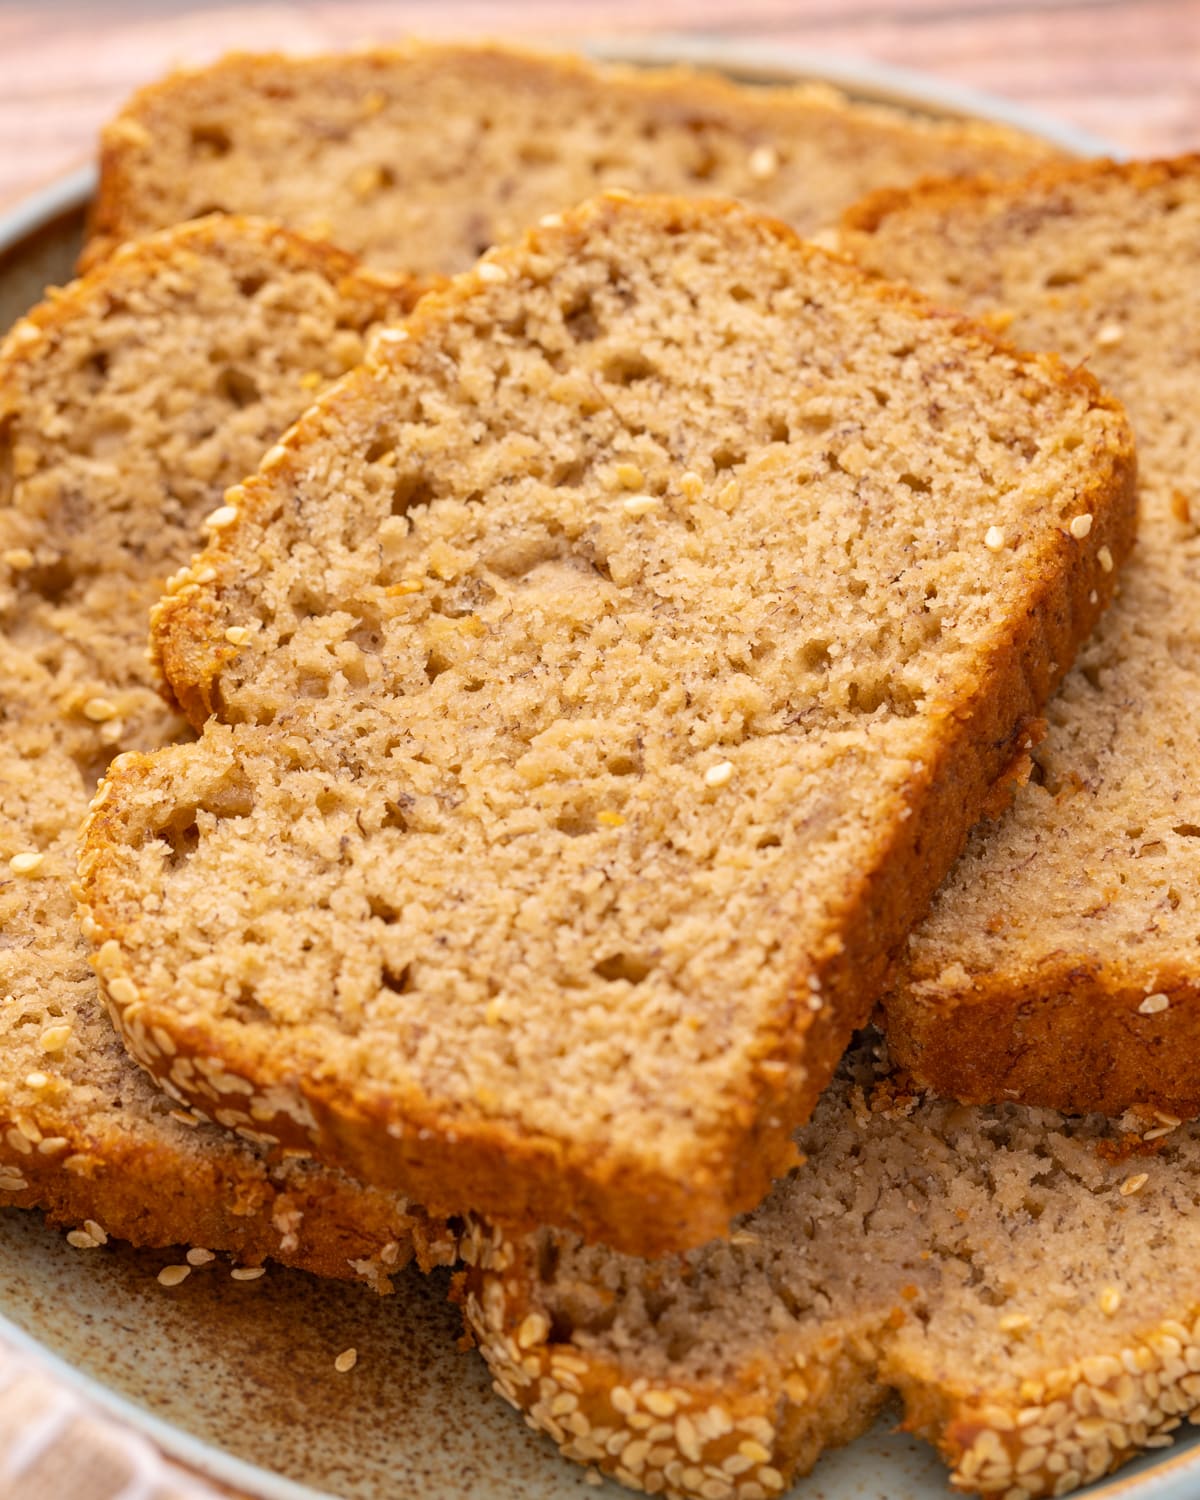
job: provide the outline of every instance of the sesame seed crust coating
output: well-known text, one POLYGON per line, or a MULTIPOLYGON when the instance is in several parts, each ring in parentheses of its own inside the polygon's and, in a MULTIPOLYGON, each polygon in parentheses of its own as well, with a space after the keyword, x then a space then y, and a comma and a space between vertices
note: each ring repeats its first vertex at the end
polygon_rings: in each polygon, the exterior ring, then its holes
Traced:
POLYGON ((1017 1105, 975 1110, 923 1097, 881 1062, 868 1041, 853 1051, 798 1142, 809 1159, 722 1243, 665 1262, 639 1262, 547 1233, 515 1240, 476 1224, 466 1238, 456 1295, 500 1395, 572 1457, 644 1492, 708 1500, 764 1500, 810 1469, 822 1451, 858 1436, 893 1392, 903 1401, 906 1427, 939 1447, 957 1489, 994 1500, 1059 1496, 1096 1479, 1147 1447, 1167 1446, 1182 1421, 1200 1409, 1200 1234, 1195 1213, 1200 1132, 1179 1124, 1156 1136, 1152 1117, 1077 1121, 1017 1105), (1147 1168, 1136 1195, 1121 1191, 1139 1163, 1147 1168))
POLYGON ((686 69, 650 70, 596 66, 574 57, 489 45, 414 43, 344 56, 298 58, 234 55, 203 69, 176 73, 136 94, 102 135, 101 172, 84 262, 93 264, 122 240, 196 215, 215 203, 234 211, 263 214, 319 239, 333 239, 373 266, 425 274, 463 271, 490 245, 510 239, 550 210, 561 210, 611 186, 642 192, 713 193, 741 197, 811 233, 872 187, 943 171, 1016 172, 1053 153, 1046 143, 999 126, 944 120, 855 104, 828 87, 749 87, 686 69))
POLYGON ((386 1291, 390 1274, 416 1255, 426 1264, 452 1258, 454 1236, 391 1193, 365 1188, 256 1134, 236 1135, 165 1098, 127 1056, 104 1013, 71 893, 78 825, 108 759, 123 747, 150 748, 188 732, 164 703, 145 658, 146 615, 166 573, 203 539, 202 519, 312 396, 361 356, 364 337, 379 319, 403 316, 416 298, 412 283, 362 275, 351 258, 259 221, 210 219, 128 246, 95 272, 53 295, 18 324, 0 349, 0 943, 0 1204, 42 1209, 86 1248, 110 1235, 151 1247, 189 1241, 258 1262, 268 1256, 331 1276, 364 1278, 386 1291))
POLYGON ((1200 390, 1195 348, 1176 334, 1200 322, 1200 285, 1194 249, 1200 232, 1200 155, 1166 161, 1053 165, 1009 185, 984 180, 933 184, 873 196, 847 215, 843 246, 881 275, 899 277, 1004 328, 1007 337, 1086 365, 1122 400, 1134 425, 1139 453, 1139 542, 1113 605, 1047 711, 1048 731, 1033 755, 1035 773, 997 824, 979 827, 925 922, 915 932, 885 1005, 894 1053, 924 1084, 969 1103, 1013 1097, 1070 1111, 1116 1112, 1146 1102, 1186 1118, 1200 1115, 1200 970, 1195 939, 1200 911, 1195 861, 1200 818, 1194 751, 1200 720, 1197 680, 1197 582, 1200 570, 1200 390))
POLYGON ((885 965, 1011 759, 1023 755, 1028 723, 1112 591, 1098 551, 1123 558, 1132 540, 1132 452, 1123 416, 1086 375, 1022 354, 735 205, 609 195, 539 228, 422 302, 404 328, 307 414, 243 487, 238 517, 174 583, 154 614, 155 637, 171 687, 197 726, 216 713, 197 746, 117 763, 90 816, 79 872, 108 996, 134 1054, 165 1083, 444 1213, 477 1209, 510 1224, 554 1223, 644 1253, 705 1241, 792 1163, 791 1129, 806 1116, 882 981, 885 965), (634 468, 661 505, 625 509, 634 468), (997 554, 982 539, 999 515, 1013 540, 997 554))

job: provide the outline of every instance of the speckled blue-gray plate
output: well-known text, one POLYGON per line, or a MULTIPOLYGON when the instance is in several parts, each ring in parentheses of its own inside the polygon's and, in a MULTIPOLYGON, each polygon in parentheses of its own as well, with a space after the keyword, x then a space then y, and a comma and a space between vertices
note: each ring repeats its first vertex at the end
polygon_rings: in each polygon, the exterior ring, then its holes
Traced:
MULTIPOLYGON (((159 1286, 156 1272, 173 1257, 113 1246, 74 1251, 34 1215, 0 1210, 0 1335, 33 1352, 65 1381, 193 1467, 262 1500, 382 1499, 560 1500, 579 1495, 618 1497, 626 1493, 611 1485, 596 1489, 492 1394, 481 1360, 457 1349, 458 1316, 446 1303, 446 1277, 399 1276, 396 1296, 382 1300, 363 1287, 336 1285, 275 1268, 254 1282, 233 1282, 223 1261, 198 1269, 177 1289, 159 1286), (333 1360, 350 1346, 359 1352, 354 1370, 339 1375, 333 1360)), ((995 119, 1033 130, 1082 155, 1107 149, 1104 143, 1005 103, 897 70, 745 46, 671 38, 629 46, 597 42, 601 55, 643 62, 690 61, 752 79, 822 78, 865 98, 906 104, 939 113, 995 119)), ((45 283, 68 278, 93 175, 80 171, 0 218, 0 331, 36 299, 45 283)), ((864 1440, 827 1458, 794 1491, 799 1500, 945 1500, 945 1469, 926 1447, 896 1433, 886 1416, 864 1440)), ((1095 1500, 1195 1500, 1200 1494, 1200 1436, 1187 1436, 1172 1450, 1150 1456, 1083 1494, 1095 1500)))

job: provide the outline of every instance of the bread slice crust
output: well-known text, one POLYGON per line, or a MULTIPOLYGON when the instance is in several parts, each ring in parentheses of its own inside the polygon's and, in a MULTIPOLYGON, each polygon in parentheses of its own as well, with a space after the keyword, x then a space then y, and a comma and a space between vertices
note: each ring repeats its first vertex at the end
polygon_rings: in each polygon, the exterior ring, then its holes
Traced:
POLYGON ((758 1500, 782 1492, 826 1451, 864 1433, 889 1396, 902 1398, 905 1428, 938 1446, 956 1489, 989 1498, 1059 1496, 1118 1467, 1146 1447, 1162 1448, 1200 1402, 1200 1285, 1194 1273, 1196 1127, 1161 1128, 1149 1116, 1137 1121, 1071 1120, 1016 1104, 975 1110, 923 1095, 865 1045, 851 1053, 799 1142, 807 1161, 736 1226, 729 1241, 662 1262, 633 1261, 547 1232, 515 1239, 478 1224, 466 1238, 455 1294, 501 1396, 573 1459, 646 1494, 673 1493, 701 1500, 758 1500))
MULTIPOLYGON (((375 1184, 399 1186, 437 1213, 474 1207, 508 1223, 555 1223, 646 1253, 705 1241, 792 1163, 791 1126, 809 1112, 854 1027, 864 1020, 890 957, 1026 735, 1025 727, 1103 606, 1112 584, 1098 554, 1123 557, 1132 540, 1133 453, 1123 416, 1084 373, 1014 353, 971 323, 945 318, 904 289, 880 287, 777 224, 732 205, 610 196, 543 227, 420 304, 403 331, 308 414, 238 494, 238 516, 196 563, 176 576, 155 617, 155 636, 173 691, 197 724, 213 710, 236 723, 208 727, 198 749, 119 761, 93 803, 80 864, 80 889, 98 949, 95 963, 128 1046, 164 1084, 205 1107, 243 1112, 284 1143, 304 1144, 375 1184), (717 253, 728 242, 748 278, 774 266, 786 298, 805 277, 871 317, 899 318, 905 359, 923 336, 944 340, 952 368, 1002 369, 1022 391, 1065 403, 1090 430, 1088 462, 1073 458, 1045 492, 1021 491, 1007 515, 1037 538, 1020 566, 998 561, 1011 604, 1002 623, 989 612, 977 652, 929 708, 888 718, 901 760, 856 859, 841 859, 813 909, 796 907, 804 941, 790 931, 782 975, 729 1062, 707 1063, 713 1087, 684 1084, 688 1107, 652 1146, 633 1120, 610 1123, 605 1135, 555 1122, 541 1068, 534 1100, 499 1072, 517 1102, 497 1108, 451 1084, 432 1091, 397 1046, 319 1045, 321 1006, 339 1006, 302 953, 270 996, 277 977, 223 979, 254 994, 249 1025, 214 996, 208 964, 240 963, 243 903, 263 902, 282 939, 315 919, 307 889, 323 891, 321 911, 357 887, 332 855, 313 858, 286 834, 282 808, 325 804, 329 851, 361 847, 377 771, 354 772, 347 724, 370 732, 390 687, 328 680, 329 700, 292 715, 273 684, 292 682, 294 661, 319 662, 302 640, 276 654, 263 632, 292 633, 269 559, 300 568, 308 518, 293 538, 295 496, 318 527, 330 504, 329 473, 342 493, 355 472, 341 441, 374 450, 412 390, 434 407, 446 398, 444 343, 462 327, 519 326, 522 303, 587 271, 621 283, 665 244, 717 253), (218 881, 228 904, 208 903, 188 941, 205 977, 184 997, 155 954, 159 918, 147 922, 139 901, 147 883, 168 902, 226 849, 195 898, 218 881), (201 809, 203 827, 178 862, 165 851, 179 809, 201 809), (251 898, 243 889, 257 839, 270 844, 278 873, 251 898), (1069 527, 1076 511, 1092 518, 1078 536, 1069 527), (253 619, 235 649, 226 638, 253 619)), ((387 942, 406 940, 401 922, 393 939, 368 923, 339 929, 338 948, 384 975, 360 1003, 386 1005, 414 960, 380 958, 387 942)), ((314 572, 301 586, 310 631, 342 612, 314 572)), ((606 1007, 637 1004, 648 976, 602 971, 606 1007)), ((404 868, 391 853, 384 884, 352 898, 397 906, 404 868)), ((655 497, 614 495, 623 543, 655 497)), ((550 485, 529 502, 588 512, 565 486, 550 485)), ((354 490, 355 525, 371 531, 380 501, 354 490)), ((395 596, 413 597, 403 555, 384 581, 395 596)), ((734 495, 752 494, 754 443, 743 467, 732 468, 734 495)), ((460 514, 422 499, 414 525, 460 514)), ((588 328, 583 359, 609 360, 601 335, 588 328)), ((406 441, 421 453, 442 453, 417 424, 406 441)), ((417 637, 398 629, 388 651, 417 650, 417 637)), ((342 568, 341 554, 321 542, 321 570, 342 568)), ((426 483, 452 471, 452 459, 435 456, 426 483)), ((406 721, 413 695, 398 694, 395 712, 406 721)), ((557 378, 573 380, 569 354, 557 378)), ((654 790, 654 807, 677 794, 654 790)), ((976 538, 983 561, 997 557, 976 538)))
POLYGON ((71 897, 77 831, 99 772, 120 746, 150 747, 187 734, 187 726, 163 703, 143 654, 147 612, 167 572, 204 537, 203 517, 219 507, 224 490, 323 386, 357 358, 369 326, 406 313, 417 297, 414 283, 364 274, 352 258, 261 221, 210 219, 129 246, 84 279, 60 290, 18 323, 0 349, 0 926, 0 1030, 5 1046, 0 1109, 0 1203, 38 1209, 96 1245, 111 1235, 145 1246, 188 1243, 257 1263, 269 1256, 331 1277, 361 1276, 386 1291, 390 1274, 417 1254, 426 1265, 453 1257, 453 1234, 395 1196, 225 1131, 163 1098, 123 1051, 104 1014, 71 897))
POLYGON ((1048 712, 1051 729, 1036 755, 1038 774, 996 826, 981 827, 912 943, 884 1002, 893 1051, 925 1084, 968 1103, 1014 1098, 1071 1111, 1116 1113, 1143 1102, 1184 1118, 1200 1115, 1200 967, 1192 958, 1196 910, 1193 854, 1198 808, 1188 745, 1195 733, 1194 594, 1200 455, 1194 375, 1173 331, 1194 322, 1200 302, 1191 251, 1199 218, 1200 158, 1046 167, 1009 186, 989 181, 939 183, 874 195, 847 214, 843 244, 882 275, 898 275, 1003 324, 1013 338, 1084 360, 1126 404, 1139 442, 1141 539, 1116 603, 1048 712))
POLYGON ((510 47, 414 42, 352 55, 302 58, 234 54, 205 69, 177 73, 138 92, 102 134, 100 179, 83 263, 91 266, 124 239, 216 208, 269 215, 313 237, 334 239, 379 268, 431 273, 462 271, 490 244, 507 240, 544 213, 565 208, 610 186, 645 192, 706 192, 740 196, 810 232, 833 222, 839 210, 872 187, 940 171, 1019 171, 1054 153, 1045 143, 1006 128, 973 122, 921 119, 894 109, 853 103, 832 89, 819 86, 751 88, 683 68, 652 70, 595 66, 577 58, 510 47), (311 163, 302 175, 288 169, 293 159, 311 163))

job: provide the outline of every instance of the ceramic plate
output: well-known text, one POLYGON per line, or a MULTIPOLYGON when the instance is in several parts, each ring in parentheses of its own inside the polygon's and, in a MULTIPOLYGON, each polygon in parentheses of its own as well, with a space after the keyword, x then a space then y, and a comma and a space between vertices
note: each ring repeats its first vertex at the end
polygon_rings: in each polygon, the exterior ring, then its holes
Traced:
MULTIPOLYGON (((175 1256, 137 1252, 116 1245, 78 1252, 30 1213, 0 1211, 0 1335, 37 1357, 69 1385, 194 1468, 263 1500, 382 1500, 387 1495, 439 1500, 560 1500, 585 1495, 618 1500, 629 1493, 611 1484, 598 1489, 493 1395, 481 1360, 456 1348, 459 1318, 446 1302, 447 1276, 400 1275, 394 1296, 381 1300, 364 1287, 333 1284, 274 1267, 256 1282, 232 1282, 223 1260, 196 1271, 180 1288, 164 1289, 155 1276, 175 1256), (348 1346, 359 1351, 354 1371, 338 1375, 333 1360, 348 1346)), ((1081 155, 1109 151, 1106 143, 1017 106, 900 70, 737 44, 666 38, 657 42, 595 44, 597 55, 636 62, 692 61, 756 82, 820 78, 865 99, 896 103, 928 113, 992 119, 1025 128, 1081 155)), ((38 299, 45 284, 68 279, 94 179, 90 168, 61 180, 0 218, 0 330, 38 299)), ((823 1462, 792 1491, 797 1500, 946 1500, 946 1470, 929 1449, 895 1431, 896 1413, 886 1414, 869 1436, 823 1462)), ((1188 1437, 1085 1492, 1091 1500, 1192 1500, 1200 1491, 1200 1436, 1188 1437)))

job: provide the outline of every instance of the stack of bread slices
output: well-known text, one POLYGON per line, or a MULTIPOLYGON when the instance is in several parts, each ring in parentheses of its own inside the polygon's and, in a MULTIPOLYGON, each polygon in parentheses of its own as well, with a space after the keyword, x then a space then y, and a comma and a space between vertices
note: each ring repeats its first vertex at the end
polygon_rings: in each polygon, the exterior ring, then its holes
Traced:
POLYGON ((751 89, 680 71, 640 74, 490 47, 413 47, 335 59, 235 58, 145 89, 107 129, 83 277, 18 324, 0 350, 0 913, 0 1201, 44 1209, 82 1243, 188 1244, 387 1286, 397 1267, 462 1261, 455 1289, 499 1392, 575 1459, 646 1493, 733 1500, 772 1497, 899 1395, 910 1426, 942 1448, 958 1489, 1015 1500, 1063 1494, 1170 1436, 1200 1401, 1200 1163, 1195 876, 1200 460, 1197 382, 1199 163, 1072 163, 1006 130, 918 120, 811 89, 751 89))

